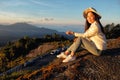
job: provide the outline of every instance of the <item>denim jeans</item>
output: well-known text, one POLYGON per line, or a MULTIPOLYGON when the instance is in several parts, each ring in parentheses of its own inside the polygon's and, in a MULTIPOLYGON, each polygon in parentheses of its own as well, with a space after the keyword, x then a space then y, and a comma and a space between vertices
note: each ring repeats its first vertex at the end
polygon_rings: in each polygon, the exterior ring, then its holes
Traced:
POLYGON ((78 49, 81 47, 87 50, 94 55, 99 56, 100 55, 102 51, 97 49, 97 48, 94 43, 86 38, 78 37, 74 43, 73 41, 73 44, 66 50, 69 52, 74 52, 74 54, 77 50, 78 49))

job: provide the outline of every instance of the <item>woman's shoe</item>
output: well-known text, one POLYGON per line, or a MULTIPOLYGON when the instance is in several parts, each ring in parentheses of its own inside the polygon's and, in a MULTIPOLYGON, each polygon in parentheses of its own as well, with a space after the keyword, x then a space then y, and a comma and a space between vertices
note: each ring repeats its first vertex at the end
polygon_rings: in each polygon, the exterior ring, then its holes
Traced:
POLYGON ((75 57, 70 55, 66 57, 63 61, 64 62, 68 62, 73 61, 77 58, 75 57))
POLYGON ((57 55, 57 58, 66 58, 68 56, 63 53, 65 52, 61 52, 61 54, 57 55))

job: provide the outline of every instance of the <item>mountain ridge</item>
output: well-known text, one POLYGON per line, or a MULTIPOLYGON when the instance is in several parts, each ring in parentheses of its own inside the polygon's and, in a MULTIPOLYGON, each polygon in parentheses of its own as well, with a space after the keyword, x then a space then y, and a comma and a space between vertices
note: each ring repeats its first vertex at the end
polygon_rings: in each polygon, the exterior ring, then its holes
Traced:
POLYGON ((0 25, 0 41, 2 42, 6 41, 5 42, 13 40, 18 39, 25 36, 34 37, 43 37, 43 35, 50 34, 54 34, 54 33, 62 35, 66 35, 64 33, 56 31, 57 30, 54 30, 42 27, 39 28, 39 27, 26 23, 14 23, 16 24, 6 25, 0 25))

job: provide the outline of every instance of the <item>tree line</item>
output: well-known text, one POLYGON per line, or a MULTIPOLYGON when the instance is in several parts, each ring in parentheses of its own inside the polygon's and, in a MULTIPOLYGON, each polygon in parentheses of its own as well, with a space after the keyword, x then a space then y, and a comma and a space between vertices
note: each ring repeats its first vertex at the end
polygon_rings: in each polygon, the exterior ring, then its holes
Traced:
POLYGON ((120 37, 120 24, 115 25, 114 23, 110 24, 107 24, 104 28, 105 34, 107 39, 117 38, 120 37))
POLYGON ((26 56, 29 52, 30 51, 33 49, 34 49, 40 45, 46 42, 61 41, 69 40, 63 36, 62 36, 58 34, 55 33, 50 35, 46 34, 43 38, 31 38, 27 36, 24 36, 24 37, 13 42, 9 42, 3 47, 1 47, 0 52, 0 72, 6 71, 7 70, 15 65, 16 64, 9 63, 11 62, 17 59, 17 58, 26 56))

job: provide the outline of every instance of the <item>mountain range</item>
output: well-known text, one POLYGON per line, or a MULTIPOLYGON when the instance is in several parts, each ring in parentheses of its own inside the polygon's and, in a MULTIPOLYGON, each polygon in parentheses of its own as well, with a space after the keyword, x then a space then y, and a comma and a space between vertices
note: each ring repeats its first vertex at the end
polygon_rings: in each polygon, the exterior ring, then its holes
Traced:
POLYGON ((0 42, 3 43, 7 41, 18 39, 25 36, 34 37, 42 37, 43 35, 57 33, 57 34, 66 35, 64 33, 56 31, 57 30, 54 30, 42 27, 39 28, 39 27, 26 23, 14 23, 16 24, 6 25, 0 25, 0 42))

